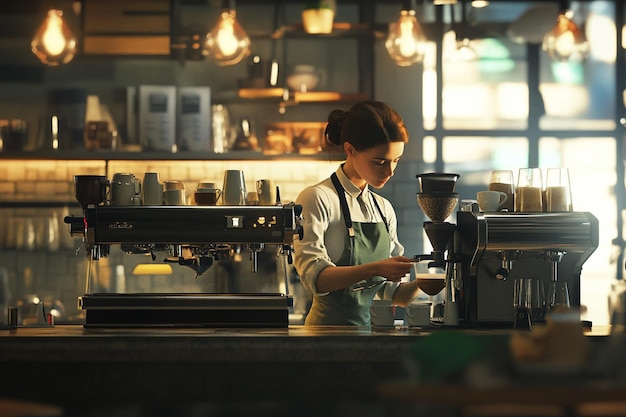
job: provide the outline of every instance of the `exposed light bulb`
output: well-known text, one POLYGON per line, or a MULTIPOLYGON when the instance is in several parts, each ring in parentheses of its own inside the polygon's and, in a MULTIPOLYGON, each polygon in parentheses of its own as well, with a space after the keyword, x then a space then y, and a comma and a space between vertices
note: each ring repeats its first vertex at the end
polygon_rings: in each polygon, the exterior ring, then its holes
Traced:
POLYGON ((236 13, 234 9, 229 9, 222 12, 215 27, 207 34, 205 45, 206 54, 213 56, 217 64, 221 66, 234 65, 250 54, 250 40, 247 34, 239 24, 236 18, 236 13))
POLYGON ((488 6, 489 5, 489 1, 487 0, 472 0, 471 2, 471 6, 475 8, 483 8, 488 6))
POLYGON ((31 42, 32 51, 43 64, 54 66, 70 62, 73 58, 76 52, 77 46, 77 41, 63 17, 62 10, 52 9, 48 11, 46 19, 37 30, 31 42))
POLYGON ((564 62, 580 62, 587 58, 589 54, 589 45, 583 31, 576 25, 572 19, 573 13, 570 11, 559 13, 555 27, 544 36, 543 43, 543 48, 553 60, 564 62))
POLYGON ((457 50, 455 56, 456 59, 463 61, 471 61, 476 60, 479 58, 478 54, 474 48, 472 47, 471 42, 469 38, 464 38, 457 42, 457 50))
POLYGON ((397 65, 402 66, 409 66, 421 62, 424 57, 426 41, 421 27, 417 21, 414 10, 401 10, 398 21, 390 23, 388 35, 385 44, 388 54, 397 65))

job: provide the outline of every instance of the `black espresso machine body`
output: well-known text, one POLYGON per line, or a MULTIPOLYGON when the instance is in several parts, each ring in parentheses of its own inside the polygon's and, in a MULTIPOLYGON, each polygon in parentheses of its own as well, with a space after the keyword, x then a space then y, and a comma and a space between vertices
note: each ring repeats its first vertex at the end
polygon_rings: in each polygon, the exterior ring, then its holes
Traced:
POLYGON ((513 283, 515 278, 543 279, 547 298, 551 283, 554 279, 567 282, 570 294, 570 302, 573 307, 580 306, 580 278, 583 265, 598 246, 599 232, 598 221, 591 213, 583 212, 539 213, 484 213, 459 210, 457 214, 457 228, 454 238, 455 259, 460 259, 461 281, 458 285, 459 319, 472 327, 508 327, 513 325, 513 283))
POLYGON ((86 312, 86 327, 286 327, 293 300, 289 294, 260 292, 245 293, 93 293, 90 288, 92 263, 108 256, 111 245, 118 245, 126 255, 150 255, 153 262, 166 262, 192 268, 198 277, 216 262, 227 262, 234 254, 249 253, 252 272, 256 272, 258 255, 268 247, 274 247, 291 262, 293 236, 301 232, 300 219, 301 207, 292 203, 283 205, 267 206, 91 206, 84 208, 84 217, 66 217, 72 235, 83 237, 89 260, 85 295, 79 298, 79 307, 86 312), (160 260, 160 253, 165 253, 165 259, 160 260))

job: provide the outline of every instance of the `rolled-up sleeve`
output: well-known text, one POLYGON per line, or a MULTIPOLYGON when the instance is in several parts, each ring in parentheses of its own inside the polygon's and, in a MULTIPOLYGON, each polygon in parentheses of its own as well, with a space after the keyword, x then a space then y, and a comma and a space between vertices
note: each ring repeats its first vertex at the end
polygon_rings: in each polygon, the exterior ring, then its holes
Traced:
POLYGON ((311 186, 302 191, 295 202, 303 207, 301 224, 303 228, 302 239, 294 239, 295 267, 306 290, 316 294, 325 294, 317 292, 316 287, 317 278, 320 272, 327 267, 335 265, 330 256, 326 245, 325 238, 330 220, 329 196, 325 190, 318 186, 311 186))

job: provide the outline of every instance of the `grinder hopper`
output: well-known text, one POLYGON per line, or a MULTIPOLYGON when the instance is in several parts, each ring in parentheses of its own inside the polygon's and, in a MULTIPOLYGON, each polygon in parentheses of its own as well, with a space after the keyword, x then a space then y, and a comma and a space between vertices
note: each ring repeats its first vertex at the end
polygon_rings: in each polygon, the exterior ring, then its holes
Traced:
POLYGON ((452 213, 456 207, 459 199, 459 194, 454 191, 459 174, 449 173, 426 173, 416 175, 419 182, 420 191, 417 195, 417 201, 419 206, 430 221, 424 223, 425 230, 435 252, 443 252, 454 233, 455 225, 444 222, 452 213))

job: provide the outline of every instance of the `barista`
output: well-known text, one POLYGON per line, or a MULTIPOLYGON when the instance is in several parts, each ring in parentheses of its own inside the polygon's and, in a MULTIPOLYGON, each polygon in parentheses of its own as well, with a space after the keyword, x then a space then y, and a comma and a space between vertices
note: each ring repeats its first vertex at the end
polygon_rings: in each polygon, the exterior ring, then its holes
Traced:
POLYGON ((369 308, 375 296, 384 299, 391 299, 394 305, 405 306, 418 294, 417 281, 402 282, 412 268, 411 259, 403 256, 404 249, 397 239, 397 221, 393 207, 388 200, 369 189, 383 187, 392 176, 408 139, 408 132, 401 118, 394 109, 382 102, 367 101, 356 104, 348 111, 337 109, 329 114, 325 135, 332 144, 342 146, 347 158, 330 177, 303 190, 295 202, 303 207, 303 238, 294 242, 295 265, 304 287, 313 293, 313 301, 305 325, 370 325, 369 308))

